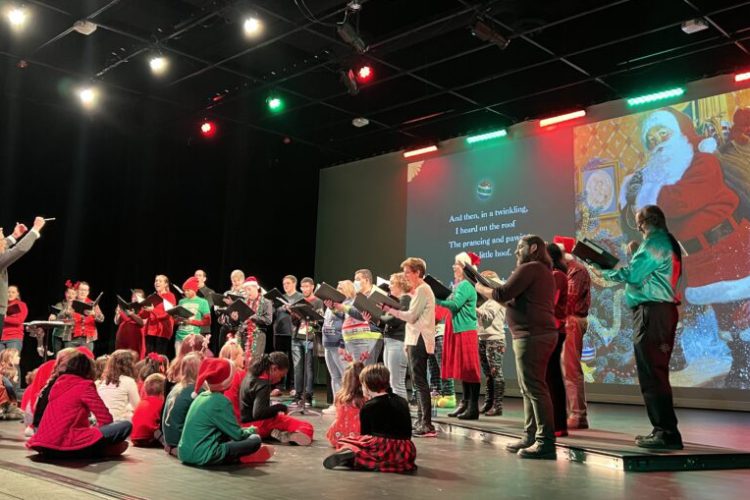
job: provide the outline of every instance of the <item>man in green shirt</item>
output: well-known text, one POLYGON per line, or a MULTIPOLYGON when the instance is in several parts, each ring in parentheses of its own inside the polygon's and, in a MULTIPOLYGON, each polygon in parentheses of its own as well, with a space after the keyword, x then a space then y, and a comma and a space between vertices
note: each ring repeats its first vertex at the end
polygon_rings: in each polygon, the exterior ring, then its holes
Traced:
POLYGON ((636 445, 644 448, 683 449, 682 439, 677 427, 677 419, 674 411, 671 385, 669 381, 669 364, 674 345, 680 300, 678 290, 682 264, 681 250, 677 241, 668 230, 663 210, 654 205, 646 205, 636 215, 637 228, 644 236, 644 240, 634 252, 628 266, 614 270, 594 272, 611 281, 625 283, 626 303, 632 309, 634 318, 634 351, 639 381, 645 404, 653 429, 649 435, 635 437, 636 445))
POLYGON ((206 299, 197 296, 197 292, 200 286, 198 279, 194 277, 190 277, 183 285, 183 289, 185 297, 179 301, 178 305, 187 309, 193 313, 192 317, 188 319, 183 319, 176 316, 176 320, 179 324, 175 334, 175 352, 179 353, 182 342, 184 338, 191 334, 201 334, 202 328, 211 324, 210 307, 206 299))

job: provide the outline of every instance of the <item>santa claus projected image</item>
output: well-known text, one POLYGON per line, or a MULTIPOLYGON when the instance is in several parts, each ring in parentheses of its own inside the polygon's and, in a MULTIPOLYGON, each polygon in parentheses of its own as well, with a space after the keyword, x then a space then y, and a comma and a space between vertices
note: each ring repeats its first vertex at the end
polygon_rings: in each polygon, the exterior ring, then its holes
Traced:
MULTIPOLYGON (((647 204, 657 204, 664 210, 671 231, 679 241, 684 251, 683 303, 672 365, 671 379, 673 386, 750 389, 750 90, 744 90, 578 127, 574 132, 577 201, 576 216, 577 235, 601 242, 624 261, 628 259, 628 242, 642 240, 635 226, 635 212, 647 204), (595 202, 601 194, 587 192, 592 172, 605 172, 613 167, 615 171, 611 178, 617 198, 617 209, 614 215, 595 202)), ((595 285, 588 334, 585 339, 585 374, 590 382, 632 384, 636 382, 631 340, 632 332, 630 312, 625 308, 621 286, 599 280, 595 285)))

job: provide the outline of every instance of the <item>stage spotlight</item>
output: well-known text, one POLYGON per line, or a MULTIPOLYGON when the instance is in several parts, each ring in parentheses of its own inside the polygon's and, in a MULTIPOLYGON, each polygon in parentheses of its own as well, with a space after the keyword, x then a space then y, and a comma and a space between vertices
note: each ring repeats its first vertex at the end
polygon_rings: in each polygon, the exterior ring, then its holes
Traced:
POLYGON ((206 138, 210 138, 214 136, 217 131, 217 127, 215 123, 211 121, 206 120, 201 124, 200 129, 201 135, 206 138))
POLYGON ((353 70, 350 69, 347 71, 342 70, 340 73, 340 79, 343 84, 346 88, 348 93, 353 96, 358 94, 359 90, 356 77, 353 70))
POLYGON ((152 57, 149 61, 149 65, 153 74, 157 75, 161 75, 165 73, 168 67, 169 63, 168 59, 164 56, 158 55, 159 56, 152 57))
POLYGON ((337 26, 337 31, 342 40, 353 47, 358 53, 363 54, 368 50, 368 46, 353 27, 349 23, 345 22, 337 26))
POLYGON ((373 78, 374 74, 372 68, 368 65, 363 65, 358 69, 357 74, 357 79, 360 83, 364 83, 368 82, 373 78))
POLYGON ((261 21, 256 16, 252 16, 245 19, 243 25, 244 34, 249 37, 257 36, 263 29, 263 25, 261 21))
POLYGON ((279 96, 272 95, 267 98, 266 102, 268 107, 271 112, 277 113, 283 110, 284 106, 284 102, 279 96))
POLYGON ((24 28, 28 19, 28 13, 25 8, 19 7, 12 7, 7 10, 6 16, 9 23, 13 30, 20 30, 24 28))
POLYGON ((492 43, 498 46, 502 50, 506 49, 510 42, 510 41, 495 30, 488 23, 482 19, 477 19, 471 27, 471 32, 473 36, 483 41, 492 43))
POLYGON ((97 105, 99 98, 99 94, 98 90, 94 87, 86 87, 78 90, 78 96, 84 108, 89 109, 93 109, 97 105))

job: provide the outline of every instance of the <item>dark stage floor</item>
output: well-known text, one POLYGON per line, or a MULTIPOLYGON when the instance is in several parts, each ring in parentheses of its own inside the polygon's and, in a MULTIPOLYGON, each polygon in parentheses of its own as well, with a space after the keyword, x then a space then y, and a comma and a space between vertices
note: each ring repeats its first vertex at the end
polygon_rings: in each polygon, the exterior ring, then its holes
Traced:
MULTIPOLYGON (((159 450, 129 449, 120 460, 111 462, 56 464, 36 462, 24 447, 21 425, 16 422, 0 422, 0 464, 3 479, 0 483, 0 498, 151 498, 155 499, 188 498, 256 498, 260 499, 317 498, 375 498, 390 497, 416 499, 453 498, 594 498, 599 499, 656 497, 661 498, 745 498, 750 486, 750 473, 745 470, 633 473, 583 465, 560 459, 553 463, 520 460, 499 447, 480 441, 447 434, 437 439, 417 440, 419 470, 414 476, 324 470, 322 460, 330 451, 325 440, 316 441, 311 448, 279 447, 273 461, 261 466, 234 466, 204 470, 185 467, 159 450)), ((750 451, 750 413, 679 410, 678 414, 686 442, 729 447, 750 451)), ((636 434, 648 431, 643 408, 617 405, 591 405, 591 424, 599 430, 636 434)), ((510 425, 521 416, 520 400, 508 398, 506 415, 497 419, 510 425)), ((309 417, 321 438, 331 417, 309 417)), ((573 433, 566 441, 575 441, 573 433)))

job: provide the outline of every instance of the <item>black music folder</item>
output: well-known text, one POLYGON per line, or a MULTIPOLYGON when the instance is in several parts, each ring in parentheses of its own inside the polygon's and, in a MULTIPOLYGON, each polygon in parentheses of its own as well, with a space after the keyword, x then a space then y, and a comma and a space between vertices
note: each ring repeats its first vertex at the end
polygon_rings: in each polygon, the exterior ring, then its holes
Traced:
POLYGON ((431 288, 436 299, 442 300, 446 300, 451 294, 453 292, 440 281, 431 275, 427 274, 424 279, 425 283, 431 288))
POLYGON ((166 313, 171 316, 176 318, 178 317, 186 320, 194 317, 194 313, 186 308, 178 305, 174 307, 167 310, 166 309, 166 313))
POLYGON ((577 242, 572 252, 572 254, 580 258, 588 264, 595 264, 604 269, 613 269, 619 261, 618 258, 610 253, 605 249, 587 238, 586 238, 577 242))
POLYGON ((291 311, 298 316, 310 322, 318 322, 324 319, 307 301, 303 300, 294 304, 290 306, 291 311))
POLYGON ((472 266, 464 264, 463 268, 465 277, 473 284, 479 283, 484 286, 494 289, 499 288, 501 284, 493 281, 483 276, 476 270, 472 266))
POLYGON ((345 295, 333 287, 324 282, 323 281, 315 292, 314 295, 324 301, 327 300, 331 300, 336 303, 343 303, 346 299, 345 295))
POLYGON ((358 311, 362 312, 366 312, 370 314, 374 322, 379 322, 384 312, 376 303, 361 293, 357 293, 353 305, 358 311))
POLYGON ((367 298, 379 306, 383 304, 387 305, 396 310, 401 310, 402 306, 400 302, 392 297, 381 292, 374 292, 367 298))
POLYGON ((225 314, 230 314, 233 312, 238 312, 238 320, 236 321, 244 322, 256 313, 244 300, 237 300, 227 307, 225 314))

